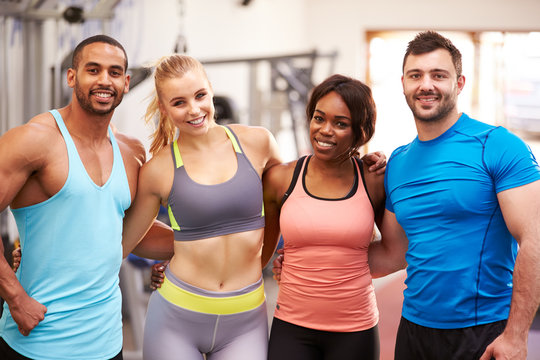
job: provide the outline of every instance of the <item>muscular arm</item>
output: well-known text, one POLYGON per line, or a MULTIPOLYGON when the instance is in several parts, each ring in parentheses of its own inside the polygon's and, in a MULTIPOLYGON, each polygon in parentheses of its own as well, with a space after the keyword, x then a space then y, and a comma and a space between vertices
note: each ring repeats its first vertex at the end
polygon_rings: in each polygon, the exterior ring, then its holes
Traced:
POLYGON ((374 278, 381 277, 402 269, 406 267, 405 255, 408 245, 408 241, 404 231, 397 221, 394 213, 385 209, 380 228, 381 236, 381 240, 374 241, 370 244, 368 252, 368 259, 371 273, 374 278))
POLYGON ((505 330, 493 343, 489 345, 481 360, 494 358, 515 359, 526 360, 527 350, 527 342, 528 332, 540 303, 540 180, 526 185, 500 192, 497 196, 507 227, 519 244, 519 249, 513 273, 513 289, 510 313, 505 330))
MULTIPOLYGON (((30 176, 42 170, 46 163, 46 159, 43 153, 43 148, 47 148, 44 141, 47 135, 42 126, 34 124, 27 124, 9 131, 0 138, 0 209, 4 209, 9 206, 28 180, 30 176)), ((19 331, 26 336, 44 317, 47 308, 27 295, 4 256, 0 256, 0 296, 7 302, 11 315, 19 327, 19 331)), ((4 248, 0 238, 0 251, 3 255, 4 248)))

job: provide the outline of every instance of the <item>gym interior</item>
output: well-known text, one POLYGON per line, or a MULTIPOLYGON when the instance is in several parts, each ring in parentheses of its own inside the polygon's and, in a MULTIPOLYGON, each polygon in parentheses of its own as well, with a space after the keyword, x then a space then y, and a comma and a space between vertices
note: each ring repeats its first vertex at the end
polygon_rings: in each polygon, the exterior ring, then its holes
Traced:
MULTIPOLYGON (((410 142, 416 133, 412 116, 404 100, 400 81, 402 60, 407 42, 419 31, 433 29, 450 38, 463 54, 463 72, 467 79, 467 85, 459 100, 459 109, 487 123, 505 126, 520 135, 531 147, 536 156, 540 156, 540 2, 536 0, 460 0, 437 2, 421 0, 402 1, 398 0, 371 1, 341 0, 136 0, 0 0, 0 134, 27 121, 36 114, 66 105, 72 96, 65 79, 74 46, 85 37, 101 33, 111 35, 123 44, 128 54, 131 89, 114 113, 113 124, 120 131, 138 138, 149 149, 152 128, 144 123, 143 117, 153 85, 149 68, 159 57, 172 53, 185 53, 202 61, 214 90, 218 122, 258 125, 268 128, 275 136, 285 161, 289 161, 309 152, 304 109, 311 88, 333 72, 359 78, 372 88, 378 112, 375 136, 361 151, 383 151, 388 157, 397 146, 410 142)), ((120 275, 124 309, 124 359, 141 359, 142 335, 147 302, 151 291, 149 287, 151 261, 131 256, 124 260, 120 275)), ((381 360, 393 360, 393 345, 401 308, 404 271, 374 281, 380 310, 381 360)), ((0 230, 8 260, 19 236, 11 215, 7 210, 0 214, 0 230)), ((529 335, 529 359, 540 359, 540 316, 536 318, 529 335)), ((269 316, 271 320, 277 289, 270 269, 264 269, 269 316)))

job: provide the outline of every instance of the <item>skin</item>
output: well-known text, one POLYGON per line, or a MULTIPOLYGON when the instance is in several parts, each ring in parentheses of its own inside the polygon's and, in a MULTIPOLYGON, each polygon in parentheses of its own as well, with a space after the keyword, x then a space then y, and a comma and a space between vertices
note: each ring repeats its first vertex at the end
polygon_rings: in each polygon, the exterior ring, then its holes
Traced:
MULTIPOLYGON (((224 129, 214 122, 213 92, 205 74, 196 70, 191 70, 179 78, 168 79, 160 86, 159 97, 160 111, 170 117, 180 132, 179 148, 188 174, 193 181, 202 184, 211 185, 223 183, 233 177, 237 169, 236 154, 224 129)), ((170 261, 170 270, 181 280, 201 288, 213 291, 229 291, 239 289, 255 282, 261 277, 262 266, 270 259, 262 257, 263 237, 263 228, 254 230, 192 241, 172 241, 172 232, 162 238, 161 245, 156 242, 150 244, 144 241, 134 250, 137 255, 146 256, 159 255, 163 258, 169 258, 174 253, 170 261)), ((172 155, 169 147, 165 147, 143 166, 139 180, 139 189, 134 204, 128 212, 124 235, 124 251, 129 252, 141 239, 157 214, 160 205, 167 206, 167 199, 172 187, 174 172, 172 155)), ((260 177, 271 167, 281 162, 275 140, 268 130, 260 127, 252 127, 235 124, 229 126, 237 135, 246 155, 260 177)))
MULTIPOLYGON (((499 359, 526 359, 528 331, 540 302, 540 227, 538 220, 540 213, 540 180, 532 183, 498 193, 497 197, 507 227, 520 246, 515 265, 513 280, 513 293, 509 318, 504 332, 489 345, 480 360, 499 359)), ((458 77, 448 51, 440 49, 429 53, 420 55, 410 55, 405 62, 404 73, 402 80, 405 97, 414 114, 419 140, 429 140, 435 138, 443 133, 461 117, 456 105, 457 97, 463 88, 465 81, 463 76, 458 77)))
MULTIPOLYGON (((119 104, 123 95, 129 91, 129 76, 125 72, 125 58, 122 50, 106 43, 94 43, 87 46, 82 50, 80 63, 77 69, 69 69, 67 75, 67 84, 74 89, 71 103, 59 110, 78 150, 81 159, 90 178, 99 186, 103 185, 111 174, 113 162, 113 152, 107 131, 115 106, 119 104)), ((68 173, 68 161, 65 143, 52 115, 48 113, 42 113, 33 118, 27 123, 5 133, 0 139, 0 208, 5 209, 8 205, 14 208, 24 207, 43 202, 58 192, 65 183, 68 173)), ((26 336, 43 319, 47 309, 36 300, 28 296, 4 258, 0 256, 0 296, 5 299, 21 333, 26 336)), ((115 134, 122 155, 133 200, 135 195, 139 170, 145 156, 144 149, 140 142, 121 134, 115 134)), ((0 252, 4 250, 0 241, 0 252)))

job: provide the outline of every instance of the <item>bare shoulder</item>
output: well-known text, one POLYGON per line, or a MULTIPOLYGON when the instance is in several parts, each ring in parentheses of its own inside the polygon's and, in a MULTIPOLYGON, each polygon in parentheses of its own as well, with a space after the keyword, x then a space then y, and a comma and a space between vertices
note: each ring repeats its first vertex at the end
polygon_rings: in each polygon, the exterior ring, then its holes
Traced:
POLYGON ((162 199, 166 199, 170 193, 174 176, 174 166, 171 152, 169 147, 167 146, 161 149, 142 166, 139 185, 144 188, 145 191, 156 194, 162 199))
POLYGON ((251 144, 255 144, 263 142, 267 143, 273 140, 274 138, 273 134, 267 129, 261 126, 251 126, 239 124, 231 124, 227 126, 229 126, 235 133, 240 139, 242 143, 251 144))
POLYGON ((296 160, 286 163, 279 164, 271 167, 264 175, 263 180, 263 184, 265 191, 271 191, 277 199, 281 199, 285 193, 290 184, 292 180, 295 168, 298 161, 299 160, 296 160))
POLYGON ((266 128, 259 126, 249 126, 238 124, 231 124, 230 127, 235 133, 237 135, 246 154, 254 166, 259 172, 261 174, 265 172, 273 166, 282 163, 281 158, 277 143, 272 133, 266 128))
POLYGON ((116 132, 115 136, 123 157, 133 158, 132 159, 138 162, 142 165, 146 159, 146 151, 141 141, 134 137, 121 133, 116 132))
MULTIPOLYGON (((43 113, 36 116, 25 124, 19 126, 9 130, 0 139, 0 151, 5 151, 15 157, 24 157, 24 163, 29 164, 35 161, 40 161, 48 157, 55 149, 59 145, 64 147, 64 143, 61 135, 52 116, 47 113, 43 113), (44 151, 45 148, 49 151, 44 151)), ((3 155, 3 160, 7 159, 3 155)))
POLYGON ((371 172, 368 170, 369 166, 365 161, 362 161, 363 171, 366 188, 376 210, 377 211, 381 211, 384 207, 385 198, 384 179, 384 174, 378 174, 375 172, 371 172))

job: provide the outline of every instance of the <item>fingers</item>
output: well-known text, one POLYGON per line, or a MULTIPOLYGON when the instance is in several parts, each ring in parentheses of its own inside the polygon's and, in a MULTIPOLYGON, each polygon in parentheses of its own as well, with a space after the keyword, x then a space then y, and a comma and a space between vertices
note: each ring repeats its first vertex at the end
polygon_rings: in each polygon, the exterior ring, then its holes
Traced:
POLYGON ((165 261, 165 262, 154 264, 152 267, 150 288, 154 290, 160 288, 164 280, 164 272, 166 267, 169 262, 170 261, 165 261))
POLYGON ((12 251, 12 255, 13 261, 12 268, 15 273, 20 265, 21 257, 21 251, 20 247, 16 248, 12 251))

